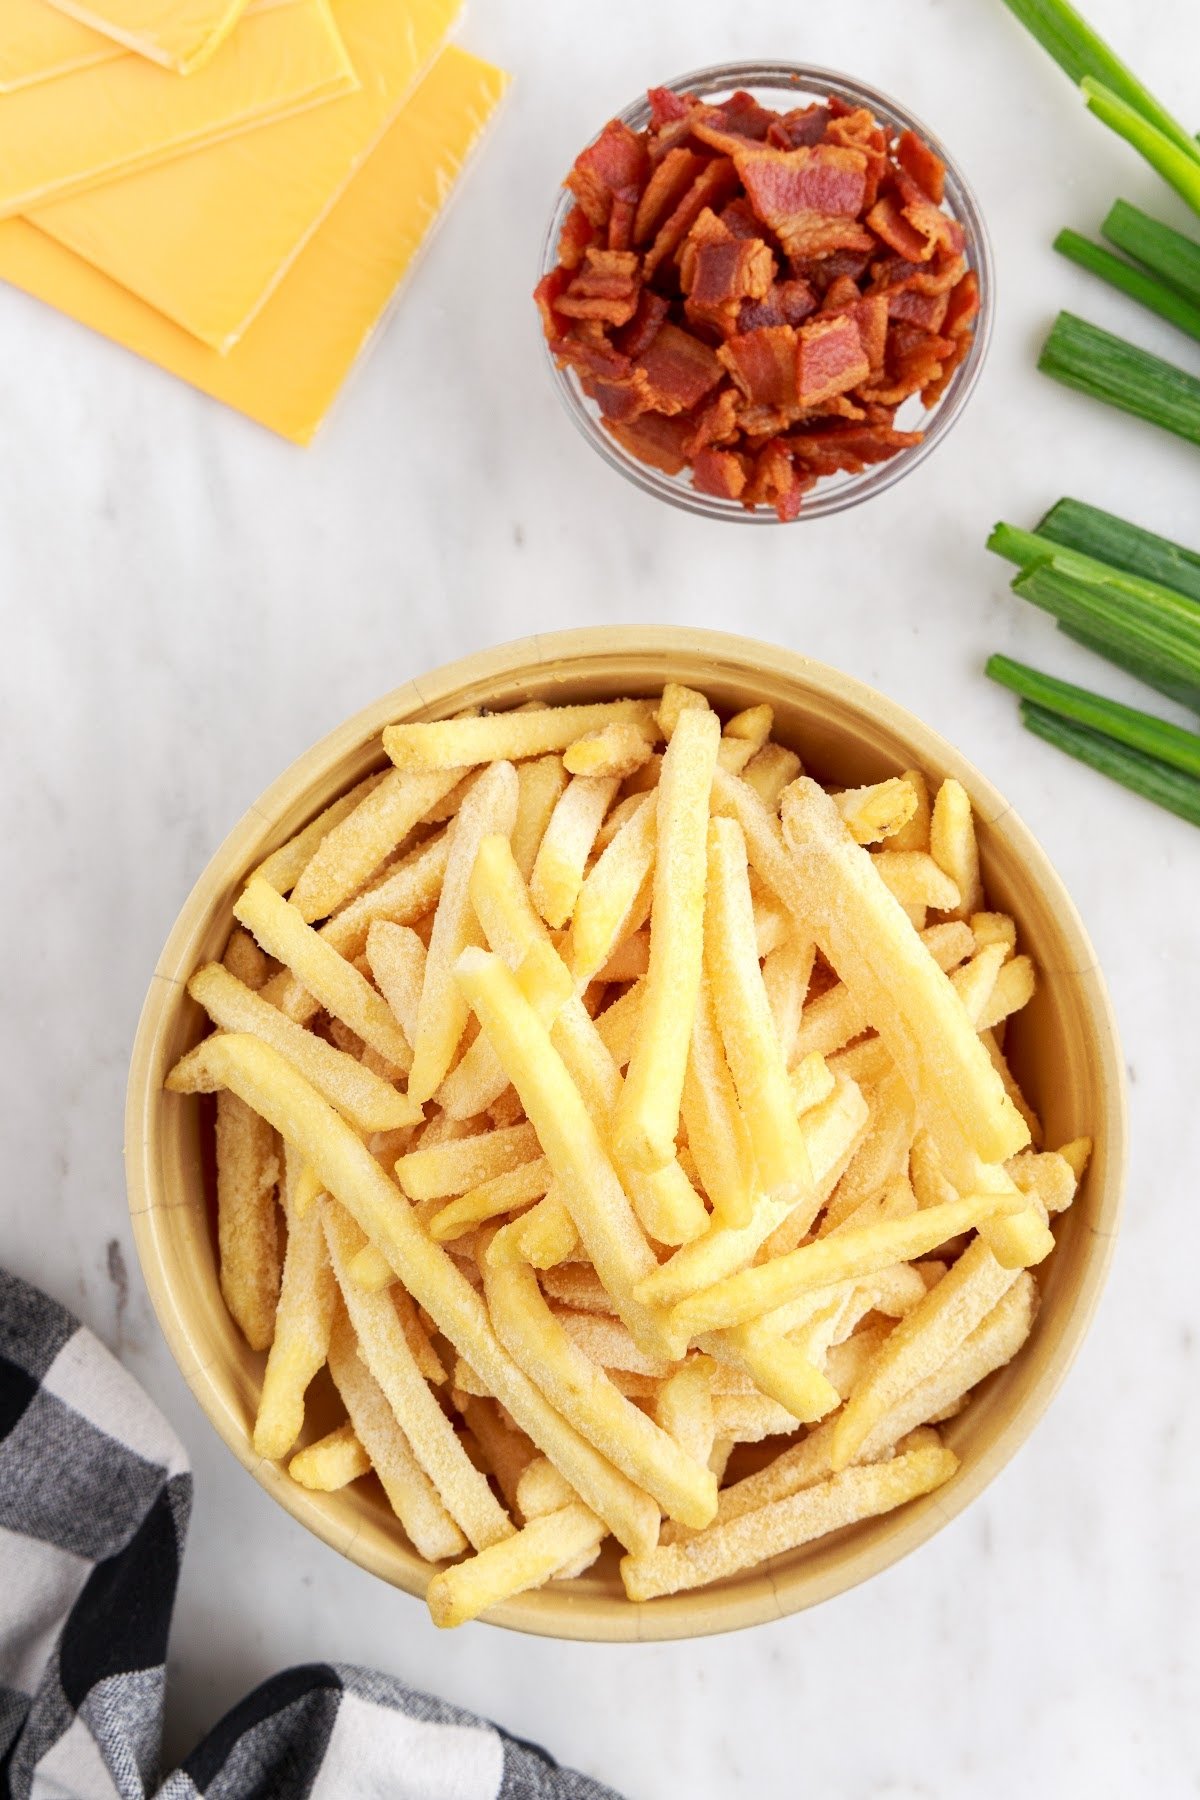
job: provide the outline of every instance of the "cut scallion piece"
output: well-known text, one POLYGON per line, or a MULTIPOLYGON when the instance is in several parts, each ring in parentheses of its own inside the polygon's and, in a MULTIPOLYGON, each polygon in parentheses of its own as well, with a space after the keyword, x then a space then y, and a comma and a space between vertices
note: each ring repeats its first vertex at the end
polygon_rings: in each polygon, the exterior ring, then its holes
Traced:
POLYGON ((1062 229, 1054 239, 1053 248, 1065 257, 1137 301, 1195 339, 1200 340, 1200 308, 1155 275, 1137 267, 1070 229, 1062 229))
POLYGON ((1181 124, 1161 104, 1066 0, 1006 0, 1009 9, 1077 85, 1089 76, 1104 84, 1172 142, 1200 163, 1200 147, 1181 124))
POLYGON ((1069 625, 1093 632, 1200 684, 1200 613, 1176 596, 1178 607, 1191 613, 1186 621, 1113 585, 1098 585, 1068 574, 1048 562, 1022 571, 1012 583, 1014 592, 1069 625))
POLYGON ((988 660, 985 673, 993 680, 1046 710, 1102 733, 1120 743, 1200 779, 1200 734, 1065 682, 1002 655, 994 655, 988 660))
POLYGON ((1172 364, 1068 312, 1060 312, 1039 357, 1038 367, 1056 380, 1200 445, 1200 380, 1172 364))
POLYGON ((1036 704, 1024 701, 1021 706, 1022 721, 1032 733, 1134 792, 1194 824, 1200 824, 1200 781, 1091 729, 1064 718, 1036 704))
POLYGON ((1094 627, 1069 624, 1060 619, 1057 624, 1064 635, 1138 679, 1156 691, 1200 714, 1200 682, 1179 674, 1168 661, 1154 659, 1144 653, 1131 650, 1127 644, 1115 641, 1094 627))
POLYGON ((1101 226, 1102 234, 1119 249, 1145 266, 1185 296, 1200 304, 1200 243, 1148 215, 1124 200, 1116 200, 1101 226))
POLYGON ((1098 508, 1068 497, 1057 502, 1035 528, 1038 542, 1047 540, 1091 557, 1097 561, 1170 588, 1200 604, 1200 554, 1098 508))
POLYGON ((1200 213, 1200 157, 1194 140, 1188 140, 1189 148, 1181 148, 1176 141, 1104 83, 1085 76, 1081 84, 1089 109, 1111 129, 1126 140, 1184 199, 1193 210, 1200 213))

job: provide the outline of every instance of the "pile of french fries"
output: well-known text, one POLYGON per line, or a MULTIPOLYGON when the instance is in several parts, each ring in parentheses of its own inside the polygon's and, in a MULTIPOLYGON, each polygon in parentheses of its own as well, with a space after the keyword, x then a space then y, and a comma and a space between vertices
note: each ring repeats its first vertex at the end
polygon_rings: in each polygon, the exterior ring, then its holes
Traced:
POLYGON ((615 1538, 626 1595, 637 1603, 720 1580, 938 1488, 958 1465, 937 1431, 1027 1339, 1038 1303, 1032 1268, 1054 1248, 1050 1220, 1071 1203, 1090 1151, 1085 1139, 1051 1151, 1003 1056, 1006 1021, 1033 996, 1036 975, 1010 917, 986 909, 969 798, 953 779, 932 793, 918 770, 848 792, 826 792, 772 736, 772 708, 757 704, 723 723, 701 692, 670 684, 659 697, 470 715, 385 729, 386 772, 373 774, 268 858, 243 887, 224 960, 198 970, 189 987, 216 1027, 168 1076, 176 1094, 215 1093, 220 1281, 231 1316, 266 1361, 253 1445, 309 1489, 332 1490, 374 1472, 410 1544, 433 1565, 427 1600, 436 1623, 454 1626, 538 1584, 577 1578, 615 1538), (326 1364, 346 1420, 303 1448, 306 1390, 326 1364))

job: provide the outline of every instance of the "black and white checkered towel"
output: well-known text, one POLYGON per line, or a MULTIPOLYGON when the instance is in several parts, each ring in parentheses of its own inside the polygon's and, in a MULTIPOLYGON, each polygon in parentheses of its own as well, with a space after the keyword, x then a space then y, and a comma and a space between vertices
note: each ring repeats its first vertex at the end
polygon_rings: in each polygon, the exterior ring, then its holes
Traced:
POLYGON ((231 1711, 175 1773, 159 1778, 168 1634, 190 1509, 191 1478, 181 1444, 137 1384, 85 1327, 33 1287, 0 1270, 0 1793, 20 1800, 305 1800, 618 1800, 611 1790, 556 1765, 546 1754, 476 1717, 367 1669, 317 1664, 289 1670, 269 1680, 231 1711))

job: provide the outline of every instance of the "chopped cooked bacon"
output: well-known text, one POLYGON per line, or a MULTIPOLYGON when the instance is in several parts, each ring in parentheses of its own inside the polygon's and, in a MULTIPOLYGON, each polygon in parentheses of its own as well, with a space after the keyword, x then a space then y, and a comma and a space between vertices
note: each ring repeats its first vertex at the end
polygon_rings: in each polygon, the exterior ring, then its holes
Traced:
POLYGON ((800 326, 797 332, 797 398, 802 406, 812 406, 837 394, 847 392, 869 378, 870 367, 855 320, 846 313, 830 317, 818 317, 800 326))
POLYGON ((772 408, 795 406, 799 404, 797 365, 797 331, 789 324, 762 327, 735 335, 717 349, 716 355, 750 405, 772 408))
POLYGON ((639 202, 639 190, 634 186, 617 191, 614 195, 608 223, 607 245, 610 250, 627 251, 633 242, 635 218, 639 202))
POLYGON ((718 497, 734 500, 740 499, 745 490, 749 476, 748 459, 734 452, 709 448, 703 448, 694 454, 692 468, 692 484, 697 491, 718 497))
POLYGON ((604 418, 624 422, 631 421, 650 409, 650 396, 647 382, 642 370, 634 368, 626 379, 608 380, 593 376, 583 377, 581 384, 586 394, 596 401, 604 418))
POLYGON ((769 441, 756 455, 753 475, 744 495, 746 503, 757 505, 773 505, 781 522, 789 522, 798 515, 804 493, 814 485, 813 477, 797 469, 789 447, 785 440, 778 438, 769 441))
POLYGON ((563 334, 564 324, 558 313, 558 304, 570 283, 571 277, 570 268, 560 265, 543 277, 536 286, 533 296, 540 312, 546 338, 553 342, 563 334))
POLYGON ((641 195, 635 218, 633 240, 638 245, 649 242, 673 211, 705 166, 704 159, 692 150, 679 146, 668 151, 655 168, 641 195))
POLYGON ((719 216, 721 222, 733 236, 744 238, 762 238, 764 228, 762 223, 755 214, 744 196, 738 196, 721 209, 719 216))
POLYGON ((940 331, 946 316, 950 298, 948 294, 926 294, 905 288, 894 292, 889 296, 877 296, 886 302, 888 316, 893 319, 904 320, 917 325, 927 331, 935 333, 940 331))
POLYGON ((670 307, 667 298, 644 286, 638 296, 637 308, 631 320, 617 331, 614 340, 617 350, 629 359, 640 355, 654 339, 667 316, 670 307))
POLYGON ((821 143, 831 118, 829 108, 819 103, 814 103, 806 107, 793 109, 776 117, 767 134, 768 141, 780 148, 786 149, 810 146, 821 143))
POLYGON ((856 149, 821 144, 783 151, 764 145, 740 150, 733 161, 755 212, 773 230, 789 257, 802 258, 828 254, 841 249, 869 249, 871 240, 858 221, 865 190, 866 157, 856 149))
POLYGON ((619 120, 612 120, 604 128, 597 139, 579 155, 566 182, 591 223, 599 230, 606 227, 615 194, 630 187, 640 189, 645 177, 647 159, 644 141, 619 120))
POLYGON ((740 404, 737 390, 728 382, 705 404, 698 414, 694 428, 685 445, 685 452, 693 461, 700 451, 710 446, 731 442, 737 437, 740 427, 740 404))
POLYGON ((644 372, 651 395, 651 404, 655 411, 670 416, 689 411, 722 379, 723 370, 716 354, 709 345, 668 321, 661 328, 650 344, 637 358, 635 366, 644 372))
POLYGON ((680 269, 686 294, 685 314, 698 324, 711 324, 724 333, 732 333, 737 327, 739 308, 744 300, 759 301, 768 293, 775 275, 775 261, 767 245, 760 240, 730 240, 726 242, 712 242, 688 247, 692 252, 680 269))
POLYGON ((730 198, 737 183, 736 170, 731 160, 721 157, 707 163, 658 230, 644 260, 644 278, 649 281, 664 260, 673 255, 702 211, 708 208, 713 208, 730 198))
POLYGON ((680 473, 687 463, 687 458, 683 447, 691 430, 691 421, 682 415, 667 417, 655 412, 645 412, 632 422, 604 421, 605 427, 630 454, 672 476, 680 473))
POLYGON ((557 267, 539 282, 535 295, 551 353, 561 368, 570 369, 615 441, 630 454, 673 476, 690 466, 697 491, 795 518, 804 495, 820 478, 857 473, 920 442, 921 434, 896 429, 895 411, 918 395, 926 408, 936 405, 971 348, 979 306, 978 278, 967 266, 963 228, 942 206, 946 172, 940 157, 910 131, 893 138, 871 112, 833 96, 776 113, 742 90, 717 103, 658 88, 649 93, 649 125, 639 133, 614 120, 577 159, 566 183, 575 198, 560 231, 557 267))
POLYGON ((790 279, 774 283, 762 299, 743 301, 739 310, 737 325, 739 332, 745 333, 762 326, 783 325, 796 325, 817 310, 817 296, 808 282, 801 279, 790 279))
POLYGON ((895 151, 896 160, 923 191, 927 198, 935 205, 941 206, 944 197, 945 175, 945 163, 912 130, 905 130, 898 140, 895 151))
POLYGON ((595 239, 595 229, 580 205, 574 205, 568 214, 559 236, 557 251, 560 269, 575 270, 582 261, 584 252, 595 239))

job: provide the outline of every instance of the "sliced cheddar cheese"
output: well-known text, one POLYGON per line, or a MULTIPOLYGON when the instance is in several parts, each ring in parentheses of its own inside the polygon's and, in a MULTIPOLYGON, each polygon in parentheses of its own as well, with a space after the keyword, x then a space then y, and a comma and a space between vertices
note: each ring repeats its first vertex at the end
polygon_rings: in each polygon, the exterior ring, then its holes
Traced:
POLYGON ((357 81, 325 0, 295 0, 253 12, 205 69, 183 80, 132 53, 0 96, 0 219, 96 185, 121 173, 153 165, 196 146, 217 141, 269 119, 283 117, 355 88, 357 81))
POLYGON ((0 276, 298 444, 310 442, 348 372, 381 318, 398 284, 405 276, 503 94, 508 79, 503 72, 454 47, 445 50, 240 341, 225 357, 212 350, 22 218, 0 222, 0 276))
POLYGON ((460 8, 457 0, 334 0, 334 19, 360 82, 357 92, 29 213, 34 223, 207 344, 225 352, 237 341, 399 112, 440 49, 460 8))
POLYGON ((47 0, 0 0, 0 94, 124 55, 122 47, 60 11, 47 0))
POLYGON ((189 73, 203 65, 214 53, 241 18, 247 0, 53 0, 64 13, 135 52, 175 72, 189 73))

